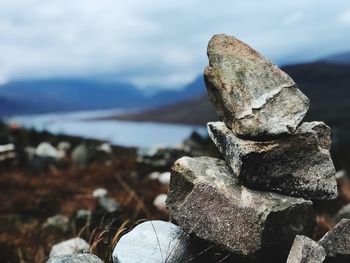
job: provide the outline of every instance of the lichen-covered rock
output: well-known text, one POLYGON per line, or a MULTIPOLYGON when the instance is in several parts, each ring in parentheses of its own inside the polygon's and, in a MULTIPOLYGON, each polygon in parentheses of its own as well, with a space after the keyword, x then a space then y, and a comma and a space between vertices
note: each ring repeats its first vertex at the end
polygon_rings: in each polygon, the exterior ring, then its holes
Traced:
POLYGON ((77 253, 73 254, 54 257, 49 259, 47 262, 48 263, 103 263, 103 261, 95 255, 86 253, 77 253))
POLYGON ((205 70, 204 75, 209 97, 219 116, 223 119, 227 126, 237 134, 249 137, 262 137, 293 133, 304 117, 309 107, 309 100, 297 87, 294 81, 284 72, 246 44, 231 36, 221 34, 213 36, 208 45, 209 66, 205 70))
POLYGON ((179 227, 169 222, 156 220, 145 222, 135 227, 132 231, 121 237, 113 252, 113 263, 134 263, 138 262, 147 263, 165 262, 174 263, 181 263, 189 260, 189 240, 187 234, 182 231, 179 227))
POLYGON ((317 122, 303 123, 293 135, 274 139, 275 140, 263 141, 243 140, 238 137, 230 130, 226 126, 223 122, 212 122, 208 124, 208 133, 229 165, 232 169, 235 175, 239 177, 243 184, 248 187, 260 190, 277 191, 287 195, 295 196, 313 200, 320 199, 332 199, 337 197, 337 186, 335 178, 335 169, 329 152, 331 143, 330 136, 330 128, 322 122, 317 122))
POLYGON ((233 176, 229 166, 222 160, 206 157, 191 158, 183 157, 175 162, 172 169, 170 188, 166 202, 172 216, 182 229, 227 250, 240 255, 252 255, 265 248, 290 248, 296 234, 310 235, 313 230, 315 220, 311 202, 300 198, 285 196, 275 193, 254 191, 240 185, 237 177, 233 176))
POLYGON ((82 239, 77 237, 78 238, 74 238, 64 241, 53 246, 50 252, 50 258, 77 253, 88 252, 90 248, 90 246, 86 241, 82 239))
POLYGON ((319 244, 326 250, 327 257, 332 258, 347 260, 346 262, 350 262, 350 219, 343 219, 336 225, 320 239, 319 244))
POLYGON ((294 241, 287 260, 287 263, 321 263, 325 260, 326 254, 324 248, 318 244, 318 243, 311 239, 305 236, 297 235, 294 241))

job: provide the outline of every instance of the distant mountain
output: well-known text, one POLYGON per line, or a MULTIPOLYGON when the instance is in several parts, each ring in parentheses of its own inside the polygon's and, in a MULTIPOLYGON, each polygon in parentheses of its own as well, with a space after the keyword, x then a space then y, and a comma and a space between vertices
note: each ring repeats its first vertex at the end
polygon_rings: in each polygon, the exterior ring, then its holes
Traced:
POLYGON ((136 87, 128 83, 116 82, 106 82, 89 79, 47 79, 45 80, 28 80, 14 81, 0 86, 0 97, 3 101, 0 106, 0 117, 17 114, 53 112, 83 110, 88 110, 116 108, 154 107, 176 102, 183 100, 189 97, 195 96, 201 93, 200 89, 202 86, 199 79, 180 90, 172 91, 162 91, 150 96, 136 87))
POLYGON ((151 104, 157 104, 161 103, 164 105, 166 105, 170 103, 179 102, 195 97, 202 95, 205 91, 204 80, 202 76, 198 76, 194 81, 185 86, 180 90, 166 91, 160 91, 150 98, 151 104))
POLYGON ((152 122, 175 123, 179 124, 200 125, 204 125, 210 120, 219 120, 213 107, 209 102, 207 95, 202 95, 173 104, 164 106, 159 108, 150 109, 139 113, 129 113, 121 115, 103 118, 99 119, 106 119, 127 120, 131 121, 152 122))
POLYGON ((7 108, 2 108, 1 115, 9 114, 14 111, 24 113, 57 111, 77 110, 84 109, 98 109, 109 108, 118 106, 122 107, 137 106, 142 105, 144 98, 140 92, 132 85, 124 83, 104 83, 93 80, 77 79, 50 79, 46 80, 27 80, 10 82, 4 85, 0 86, 0 96, 16 103, 7 108))
MULTIPOLYGON (((333 64, 321 62, 282 67, 289 74, 290 74, 299 86, 302 91, 310 98, 311 106, 307 118, 310 120, 323 120, 330 125, 334 126, 345 125, 350 127, 350 65, 333 64)), ((209 121, 218 119, 205 93, 205 88, 203 83, 201 88, 197 86, 197 90, 203 90, 202 95, 176 104, 146 111, 138 114, 129 114, 121 116, 114 116, 115 119, 125 119, 144 121, 154 121, 179 123, 204 124, 209 121)))
POLYGON ((338 54, 331 56, 330 56, 326 58, 321 60, 321 62, 326 62, 336 64, 350 64, 350 52, 346 52, 344 53, 338 54))
MULTIPOLYGON (((206 93, 203 77, 199 76, 192 82, 179 90, 157 90, 151 88, 146 91, 139 89, 131 84, 123 82, 107 82, 86 78, 76 78, 14 81, 8 83, 0 86, 0 117, 17 114, 53 112, 83 110, 107 109, 112 108, 150 108, 149 112, 155 113, 153 109, 159 107, 181 102, 205 95, 206 93)), ((335 108, 339 106, 339 100, 344 100, 340 92, 348 92, 343 90, 345 86, 349 81, 350 52, 330 57, 324 59, 319 62, 285 67, 285 70, 291 74, 307 95, 316 97, 312 102, 318 105, 317 99, 329 98, 324 103, 329 103, 333 101, 337 101, 335 108), (332 93, 328 87, 332 87, 332 93)), ((198 99, 194 99, 197 105, 199 105, 198 99)), ((175 121, 170 118, 169 121, 175 121)))

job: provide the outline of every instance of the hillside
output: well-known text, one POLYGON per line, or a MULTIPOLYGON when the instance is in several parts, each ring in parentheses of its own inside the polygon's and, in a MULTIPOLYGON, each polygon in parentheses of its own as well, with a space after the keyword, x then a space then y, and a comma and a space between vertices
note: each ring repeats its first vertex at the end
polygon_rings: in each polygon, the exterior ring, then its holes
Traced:
POLYGON ((169 105, 159 108, 155 108, 139 113, 133 113, 103 118, 101 119, 114 119, 118 120, 141 121, 145 121, 171 123, 195 125, 204 125, 210 120, 214 120, 218 119, 217 115, 212 106, 209 102, 207 96, 203 95, 181 102, 174 104, 169 105))
POLYGON ((109 82, 92 79, 78 78, 70 79, 53 79, 13 81, 0 86, 0 117, 18 114, 39 113, 69 111, 117 108, 154 107, 176 102, 201 94, 201 79, 197 79, 193 82, 179 90, 166 90, 156 91, 153 96, 149 96, 146 91, 138 88, 131 84, 122 82, 109 82))
MULTIPOLYGON (((340 65, 321 62, 315 63, 303 64, 284 67, 283 70, 290 74, 299 86, 302 91, 310 98, 311 104, 310 111, 308 115, 308 119, 321 119, 332 125, 341 122, 345 124, 350 118, 350 65, 340 65)), ((140 113, 130 114, 119 116, 114 116, 115 119, 127 120, 152 121, 180 123, 203 124, 210 120, 215 119, 215 113, 205 94, 205 88, 203 83, 202 92, 202 96, 190 99, 181 103, 150 110, 140 113)))

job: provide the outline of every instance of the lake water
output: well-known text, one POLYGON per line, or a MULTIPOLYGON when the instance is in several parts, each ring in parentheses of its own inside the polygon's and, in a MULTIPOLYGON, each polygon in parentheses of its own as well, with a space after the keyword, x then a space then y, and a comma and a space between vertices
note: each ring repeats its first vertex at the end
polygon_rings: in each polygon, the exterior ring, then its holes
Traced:
POLYGON ((8 122, 14 121, 27 128, 33 128, 39 131, 45 130, 54 134, 61 134, 77 136, 94 139, 105 140, 116 145, 142 147, 165 146, 177 146, 195 130, 201 134, 206 134, 205 128, 201 126, 195 126, 141 122, 122 121, 112 120, 87 120, 87 119, 107 116, 120 113, 120 110, 104 110, 102 111, 91 111, 83 112, 63 113, 31 115, 17 116, 9 118, 8 122))

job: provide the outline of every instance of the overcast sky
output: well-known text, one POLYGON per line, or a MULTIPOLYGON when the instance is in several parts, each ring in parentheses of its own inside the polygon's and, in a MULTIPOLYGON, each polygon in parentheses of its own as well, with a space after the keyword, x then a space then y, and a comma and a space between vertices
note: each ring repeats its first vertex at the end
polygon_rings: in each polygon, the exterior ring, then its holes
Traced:
POLYGON ((166 1, 162 0, 0 0, 0 83, 13 79, 47 77, 93 76, 129 81, 143 87, 151 86, 176 87, 188 82, 200 74, 207 63, 206 50, 207 42, 214 33, 225 33, 233 35, 248 43, 276 63, 283 64, 313 60, 326 55, 350 50, 350 0, 326 0, 243 0, 239 1, 229 0, 220 1, 184 0, 166 1))

